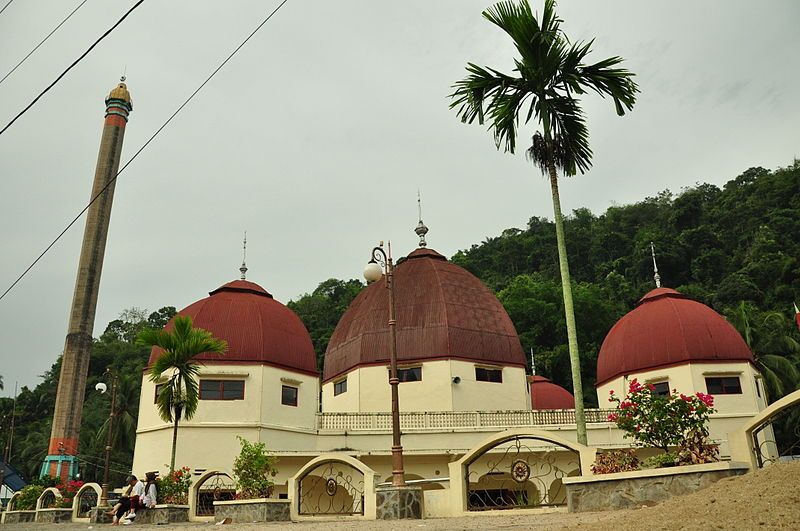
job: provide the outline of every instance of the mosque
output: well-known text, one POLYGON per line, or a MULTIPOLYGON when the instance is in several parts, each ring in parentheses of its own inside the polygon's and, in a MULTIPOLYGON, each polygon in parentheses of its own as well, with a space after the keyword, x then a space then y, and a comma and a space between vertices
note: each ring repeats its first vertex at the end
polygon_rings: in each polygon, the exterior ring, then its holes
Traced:
MULTIPOLYGON (((330 451, 351 456, 376 471, 381 481, 392 481, 388 311, 390 302, 385 277, 363 289, 343 315, 332 336, 319 375, 311 339, 299 317, 272 297, 267 289, 245 278, 246 266, 242 265, 240 279, 226 283, 177 313, 193 317, 194 324, 229 342, 226 355, 200 354, 200 403, 194 419, 180 422, 176 465, 190 467, 198 484, 198 504, 211 499, 233 493, 232 464, 239 451, 237 436, 264 443, 279 459, 274 498, 287 498, 289 480, 309 461, 330 451)), ((447 488, 448 467, 489 435, 511 428, 536 428, 566 440, 577 440, 573 395, 540 375, 527 375, 525 355, 511 319, 493 293, 478 278, 427 246, 423 229, 418 247, 399 261, 394 271, 400 416, 406 479, 427 491, 447 488)), ((721 458, 729 457, 727 434, 766 407, 762 377, 755 368, 753 355, 735 329, 713 310, 672 289, 658 287, 645 295, 609 332, 598 355, 596 392, 602 408, 611 389, 623 396, 629 379, 652 383, 659 392, 708 393, 714 395, 718 412, 710 420, 711 438, 720 444, 721 458)), ((171 446, 172 426, 159 418, 154 402, 159 385, 143 375, 133 471, 165 470, 171 446)), ((581 473, 568 454, 545 446, 536 447, 550 453, 537 482, 528 481, 524 496, 552 506, 564 502, 561 478, 581 473)), ((609 409, 586 410, 588 445, 599 448, 631 447, 631 443, 607 418, 609 409)), ((503 486, 509 475, 484 462, 469 469, 469 483, 482 493, 520 493, 503 486)), ((208 508, 195 507, 197 517, 209 514, 208 508)), ((149 363, 161 354, 154 348, 149 363)))

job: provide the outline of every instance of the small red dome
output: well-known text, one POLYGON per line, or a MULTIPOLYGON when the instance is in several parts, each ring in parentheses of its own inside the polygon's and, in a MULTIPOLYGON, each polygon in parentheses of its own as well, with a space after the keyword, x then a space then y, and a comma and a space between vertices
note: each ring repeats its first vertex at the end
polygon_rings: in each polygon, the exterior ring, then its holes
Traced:
POLYGON ((723 317, 707 306, 692 300, 675 290, 667 288, 658 288, 646 294, 639 302, 636 308, 621 318, 608 333, 598 354, 597 371, 597 386, 619 376, 690 362, 720 362, 741 361, 754 362, 753 356, 740 334, 723 317))
MULTIPOLYGON (((299 372, 317 375, 316 357, 310 337, 300 318, 288 308, 273 299, 272 295, 259 285, 245 280, 237 280, 228 283, 209 293, 209 297, 200 300, 181 310, 178 314, 191 317, 195 327, 207 330, 216 337, 228 341, 228 352, 224 355, 205 353, 195 356, 196 360, 225 364, 260 363, 299 372)), ((161 353, 161 349, 154 348, 151 352, 149 364, 161 353)), ((173 325, 171 320, 164 329, 170 329, 173 325)))
MULTIPOLYGON (((398 361, 407 362, 440 359, 457 359, 502 365, 525 366, 525 357, 513 323, 494 293, 476 277, 464 269, 447 261, 445 257, 431 249, 419 248, 398 263, 394 273, 398 361)), ((324 381, 328 381, 358 366, 389 363, 389 339, 388 323, 389 297, 384 277, 361 291, 345 312, 332 335, 325 356, 324 381)))
POLYGON ((552 382, 543 376, 536 375, 527 377, 530 385, 532 409, 537 410, 566 409, 574 409, 575 405, 574 396, 564 388, 552 382))

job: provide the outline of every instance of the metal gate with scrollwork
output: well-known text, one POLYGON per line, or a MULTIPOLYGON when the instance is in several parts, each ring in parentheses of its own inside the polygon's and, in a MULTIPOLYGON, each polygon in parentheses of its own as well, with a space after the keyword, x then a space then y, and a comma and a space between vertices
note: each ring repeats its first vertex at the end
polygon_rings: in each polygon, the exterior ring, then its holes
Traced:
POLYGON ((762 424, 752 431, 753 448, 759 468, 781 460, 787 460, 800 459, 800 404, 779 411, 767 419, 762 424))
POLYGON ((214 501, 226 501, 235 499, 236 489, 235 483, 228 474, 222 472, 218 472, 206 477, 196 490, 196 516, 214 516, 214 501))
POLYGON ((564 477, 580 474, 580 459, 577 451, 536 436, 517 435, 501 441, 477 455, 465 464, 465 488, 467 496, 467 508, 471 511, 528 508, 543 506, 557 506, 566 504, 566 492, 562 481, 564 477))
POLYGON ((320 463, 315 467, 309 470, 299 479, 298 498, 298 514, 303 515, 364 515, 364 474, 350 465, 342 461, 329 460, 320 463))

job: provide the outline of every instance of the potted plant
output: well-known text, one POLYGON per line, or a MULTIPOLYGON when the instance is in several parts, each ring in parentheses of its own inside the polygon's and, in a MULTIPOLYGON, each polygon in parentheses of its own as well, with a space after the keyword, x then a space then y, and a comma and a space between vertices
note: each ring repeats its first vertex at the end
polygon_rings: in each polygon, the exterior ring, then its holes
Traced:
POLYGON ((236 501, 214 501, 216 521, 244 522, 259 521, 289 521, 289 500, 282 500, 270 499, 274 490, 274 483, 273 479, 277 474, 277 458, 268 452, 264 442, 254 443, 238 436, 241 447, 240 454, 234 461, 233 472, 237 488, 236 501))

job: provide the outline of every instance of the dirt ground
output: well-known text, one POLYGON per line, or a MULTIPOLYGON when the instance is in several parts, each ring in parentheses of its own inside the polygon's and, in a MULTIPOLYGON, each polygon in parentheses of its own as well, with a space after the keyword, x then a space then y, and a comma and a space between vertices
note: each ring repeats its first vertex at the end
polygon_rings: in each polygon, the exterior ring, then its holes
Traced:
MULTIPOLYGON (((232 531, 267 529, 292 529, 299 531, 354 529, 372 529, 383 530, 406 529, 431 530, 530 529, 595 531, 611 529, 615 531, 668 530, 724 530, 779 529, 800 530, 800 461, 771 466, 752 474, 722 480, 699 492, 674 498, 656 506, 632 510, 572 514, 564 513, 536 514, 501 514, 497 516, 476 515, 467 517, 413 521, 398 521, 291 523, 260 523, 217 526, 204 523, 157 526, 158 530, 179 530, 183 531, 216 528, 232 531)), ((50 527, 63 531, 110 528, 106 525, 61 524, 50 527)), ((39 524, 2 525, 3 531, 41 531, 46 526, 39 524)), ((141 525, 125 526, 131 528, 152 527, 141 525)))

